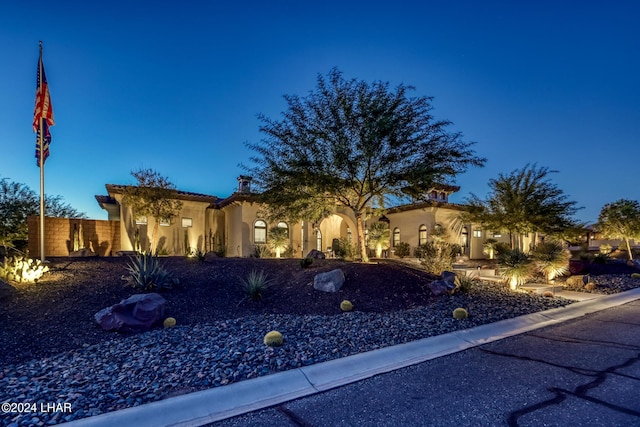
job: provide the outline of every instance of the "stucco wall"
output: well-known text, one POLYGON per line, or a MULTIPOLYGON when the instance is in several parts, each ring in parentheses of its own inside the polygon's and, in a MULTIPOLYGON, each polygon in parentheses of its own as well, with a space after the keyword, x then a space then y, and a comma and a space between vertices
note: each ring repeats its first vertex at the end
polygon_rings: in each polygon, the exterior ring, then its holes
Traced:
MULTIPOLYGON (((119 221, 115 221, 45 217, 45 256, 68 256, 73 249, 74 231, 74 224, 77 228, 82 222, 84 247, 96 253, 100 256, 112 256, 120 247, 120 226, 119 221)), ((36 258, 40 257, 40 218, 36 216, 28 217, 29 249, 30 256, 36 258)))

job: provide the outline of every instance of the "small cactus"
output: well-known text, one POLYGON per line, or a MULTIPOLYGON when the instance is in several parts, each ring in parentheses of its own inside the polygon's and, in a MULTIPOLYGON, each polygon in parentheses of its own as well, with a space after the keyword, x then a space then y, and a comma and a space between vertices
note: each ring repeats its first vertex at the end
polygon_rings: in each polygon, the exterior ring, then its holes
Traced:
POLYGON ((353 308, 353 304, 349 301, 347 300, 343 300, 340 304, 340 308, 343 312, 347 312, 352 310, 353 308))
POLYGON ((631 278, 636 279, 640 279, 640 273, 632 273, 631 276, 631 278))
POLYGON ((176 319, 172 317, 169 317, 164 320, 163 325, 166 328, 171 328, 175 326, 176 324, 176 319))
POLYGON ((453 312, 453 318, 456 319, 460 320, 468 318, 469 315, 468 314, 467 310, 463 308, 456 308, 453 312))
POLYGON ((264 336, 264 340, 263 340, 265 345, 273 347, 276 346, 281 346, 283 343, 283 335, 279 332, 274 330, 269 332, 264 336))

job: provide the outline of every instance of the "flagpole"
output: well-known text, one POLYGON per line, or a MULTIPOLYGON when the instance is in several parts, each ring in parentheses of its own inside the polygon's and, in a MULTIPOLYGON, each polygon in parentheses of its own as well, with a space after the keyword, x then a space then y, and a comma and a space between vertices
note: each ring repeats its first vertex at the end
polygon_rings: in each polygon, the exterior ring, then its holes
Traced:
MULTIPOLYGON (((39 145, 40 153, 39 157, 40 179, 40 249, 41 261, 45 263, 45 226, 44 215, 45 211, 44 180, 44 155, 45 155, 43 143, 44 133, 44 117, 40 117, 39 122, 40 131, 39 134, 39 145)), ((43 76, 42 63, 42 40, 39 43, 40 54, 39 69, 40 76, 43 76)))

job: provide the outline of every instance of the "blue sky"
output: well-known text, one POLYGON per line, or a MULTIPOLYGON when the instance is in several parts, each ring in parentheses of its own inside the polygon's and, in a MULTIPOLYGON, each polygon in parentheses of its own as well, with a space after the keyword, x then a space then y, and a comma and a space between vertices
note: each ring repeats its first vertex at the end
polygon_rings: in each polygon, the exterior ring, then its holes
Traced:
POLYGON ((142 167, 155 169, 176 184, 179 189, 226 197, 234 191, 241 164, 252 154, 243 144, 260 140, 258 113, 277 118, 286 107, 283 94, 304 95, 314 88, 317 76, 337 67, 347 77, 415 86, 415 95, 433 96, 434 116, 454 122, 450 130, 462 132, 468 141, 474 141, 477 154, 489 160, 484 168, 470 170, 456 179, 462 190, 450 199, 460 203, 472 192, 484 198, 490 179, 532 163, 558 171, 551 180, 583 208, 576 217, 587 222, 595 221, 603 204, 623 198, 639 200, 640 122, 640 1, 527 2, 497 1, 339 1, 218 1, 148 2, 115 0, 108 2, 64 1, 32 1, 3 3, 0 15, 0 159, 0 175, 39 190, 39 172, 34 159, 35 137, 31 129, 39 39, 44 41, 44 60, 55 116, 51 154, 45 166, 46 193, 63 196, 65 201, 91 218, 107 219, 93 196, 106 193, 104 184, 133 184, 130 172, 142 167))

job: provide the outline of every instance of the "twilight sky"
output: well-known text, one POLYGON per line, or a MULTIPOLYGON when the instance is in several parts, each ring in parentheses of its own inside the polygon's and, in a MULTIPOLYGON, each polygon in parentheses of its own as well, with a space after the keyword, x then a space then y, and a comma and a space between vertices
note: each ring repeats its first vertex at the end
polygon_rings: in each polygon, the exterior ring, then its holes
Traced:
POLYGON ((39 172, 34 155, 35 139, 32 126, 39 39, 44 42, 44 60, 55 116, 50 156, 45 165, 46 194, 61 195, 65 201, 94 219, 107 219, 93 195, 106 193, 105 184, 133 184, 132 170, 151 167, 166 176, 182 190, 227 197, 235 190, 240 166, 251 154, 243 144, 260 140, 258 113, 277 118, 286 107, 283 94, 305 95, 314 88, 318 73, 325 75, 335 66, 345 77, 415 86, 415 95, 433 96, 434 116, 454 122, 450 130, 463 132, 466 141, 474 141, 477 154, 489 160, 484 168, 470 170, 456 179, 462 190, 449 200, 461 203, 472 192, 484 198, 489 179, 533 163, 558 171, 551 180, 582 207, 576 218, 594 223, 603 204, 623 198, 640 200, 639 170, 640 144, 640 1, 481 1, 303 1, 297 0, 243 1, 55 1, 30 0, 17 2, 2 1, 0 14, 0 177, 24 183, 39 192, 39 172))

